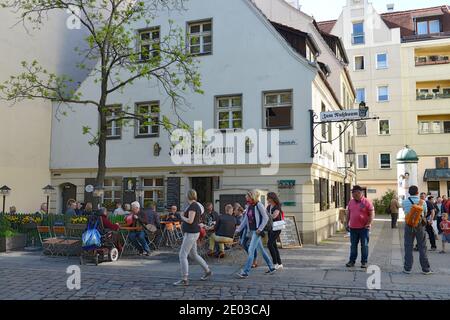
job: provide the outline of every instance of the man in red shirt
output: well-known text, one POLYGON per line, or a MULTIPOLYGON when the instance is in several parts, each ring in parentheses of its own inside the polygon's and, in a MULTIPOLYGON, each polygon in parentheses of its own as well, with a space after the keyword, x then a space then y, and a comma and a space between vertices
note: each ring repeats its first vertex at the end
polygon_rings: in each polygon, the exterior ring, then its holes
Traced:
POLYGON ((358 243, 361 242, 361 268, 367 268, 368 257, 369 249, 368 245, 369 241, 369 233, 375 214, 373 205, 370 200, 364 197, 363 190, 359 185, 355 185, 351 191, 353 199, 349 202, 347 210, 347 219, 348 223, 347 227, 350 231, 351 249, 349 262, 345 265, 348 267, 354 267, 358 254, 358 243))

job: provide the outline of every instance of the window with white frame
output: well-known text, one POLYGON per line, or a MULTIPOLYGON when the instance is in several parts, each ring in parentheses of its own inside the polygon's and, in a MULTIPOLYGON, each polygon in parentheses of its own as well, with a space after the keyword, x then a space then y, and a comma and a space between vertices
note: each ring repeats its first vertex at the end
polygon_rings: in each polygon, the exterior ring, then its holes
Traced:
POLYGON ((292 91, 284 91, 280 92, 276 92, 264 93, 264 105, 265 123, 265 127, 269 129, 284 129, 292 127, 292 91))
POLYGON ((144 208, 149 208, 151 203, 158 204, 164 203, 164 178, 142 178, 143 193, 144 197, 143 198, 143 202, 144 208))
POLYGON ((123 114, 121 105, 112 105, 105 108, 107 108, 106 112, 107 130, 107 138, 110 139, 119 138, 121 137, 122 129, 122 121, 119 119, 123 114))
POLYGON ((104 190, 103 197, 102 201, 104 206, 109 208, 113 208, 115 202, 122 202, 122 178, 105 178, 104 181, 104 190))
POLYGON ((358 121, 357 123, 356 121, 357 136, 367 136, 367 125, 365 121, 358 121))
POLYGON ((139 45, 140 61, 146 61, 150 59, 150 56, 154 57, 158 57, 160 54, 160 27, 156 27, 143 30, 139 30, 139 45))
POLYGON ((384 102, 389 101, 389 87, 387 86, 379 86, 377 89, 378 102, 384 102))
POLYGON ((236 129, 242 129, 242 98, 241 94, 236 96, 225 96, 216 98, 216 128, 221 130, 236 129))
POLYGON ((379 135, 390 135, 390 121, 388 120, 379 120, 379 126, 378 131, 379 135))
POLYGON ((391 154, 389 153, 381 153, 380 156, 380 168, 383 169, 391 169, 391 154))
POLYGON ((212 20, 208 20, 206 21, 196 22, 192 22, 188 24, 188 36, 189 52, 193 55, 197 55, 212 54, 212 20))
POLYGON ((356 45, 365 43, 364 23, 365 22, 361 21, 359 22, 353 22, 353 29, 352 40, 352 44, 356 45))
POLYGON ((357 88, 356 91, 356 103, 365 102, 366 100, 366 92, 365 88, 357 88))
POLYGON ((379 69, 384 69, 388 68, 388 66, 387 53, 379 53, 381 54, 377 54, 377 64, 376 68, 379 69))
POLYGON ((357 157, 357 169, 364 170, 364 169, 368 169, 368 154, 358 154, 357 157))
POLYGON ((365 60, 364 56, 355 56, 354 59, 354 70, 357 71, 364 70, 365 68, 365 60))
POLYGON ((136 114, 142 117, 144 119, 138 119, 136 122, 136 136, 138 137, 159 136, 159 117, 160 113, 159 102, 152 102, 150 103, 140 103, 136 104, 136 114))

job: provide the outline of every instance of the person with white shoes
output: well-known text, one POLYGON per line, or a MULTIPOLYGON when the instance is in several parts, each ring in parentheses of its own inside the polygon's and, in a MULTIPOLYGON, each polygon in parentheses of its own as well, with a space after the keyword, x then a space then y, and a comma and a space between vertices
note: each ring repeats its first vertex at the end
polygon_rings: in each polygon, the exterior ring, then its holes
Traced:
MULTIPOLYGON (((281 230, 275 231, 270 229, 269 233, 269 237, 268 241, 267 246, 270 252, 274 266, 276 270, 283 269, 283 266, 280 255, 277 245, 277 240, 280 235, 281 230)), ((273 192, 269 192, 267 196, 267 200, 269 204, 266 210, 271 215, 274 222, 283 220, 283 215, 280 201, 277 195, 273 192)))

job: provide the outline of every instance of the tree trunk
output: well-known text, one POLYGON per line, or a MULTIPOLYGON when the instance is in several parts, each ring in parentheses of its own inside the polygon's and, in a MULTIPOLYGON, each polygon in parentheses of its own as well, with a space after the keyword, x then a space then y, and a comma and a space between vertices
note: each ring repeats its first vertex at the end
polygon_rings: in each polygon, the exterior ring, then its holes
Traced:
POLYGON ((106 141, 107 125, 105 111, 100 112, 100 127, 98 145, 99 150, 98 155, 98 168, 96 180, 96 186, 103 186, 106 173, 106 141))

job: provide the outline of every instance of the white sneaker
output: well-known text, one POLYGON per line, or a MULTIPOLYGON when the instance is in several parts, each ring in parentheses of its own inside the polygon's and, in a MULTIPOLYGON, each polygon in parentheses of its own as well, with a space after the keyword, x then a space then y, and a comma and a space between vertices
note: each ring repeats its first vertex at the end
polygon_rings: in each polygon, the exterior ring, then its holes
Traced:
POLYGON ((276 271, 277 270, 282 269, 284 268, 282 264, 278 265, 277 263, 275 266, 276 271))

